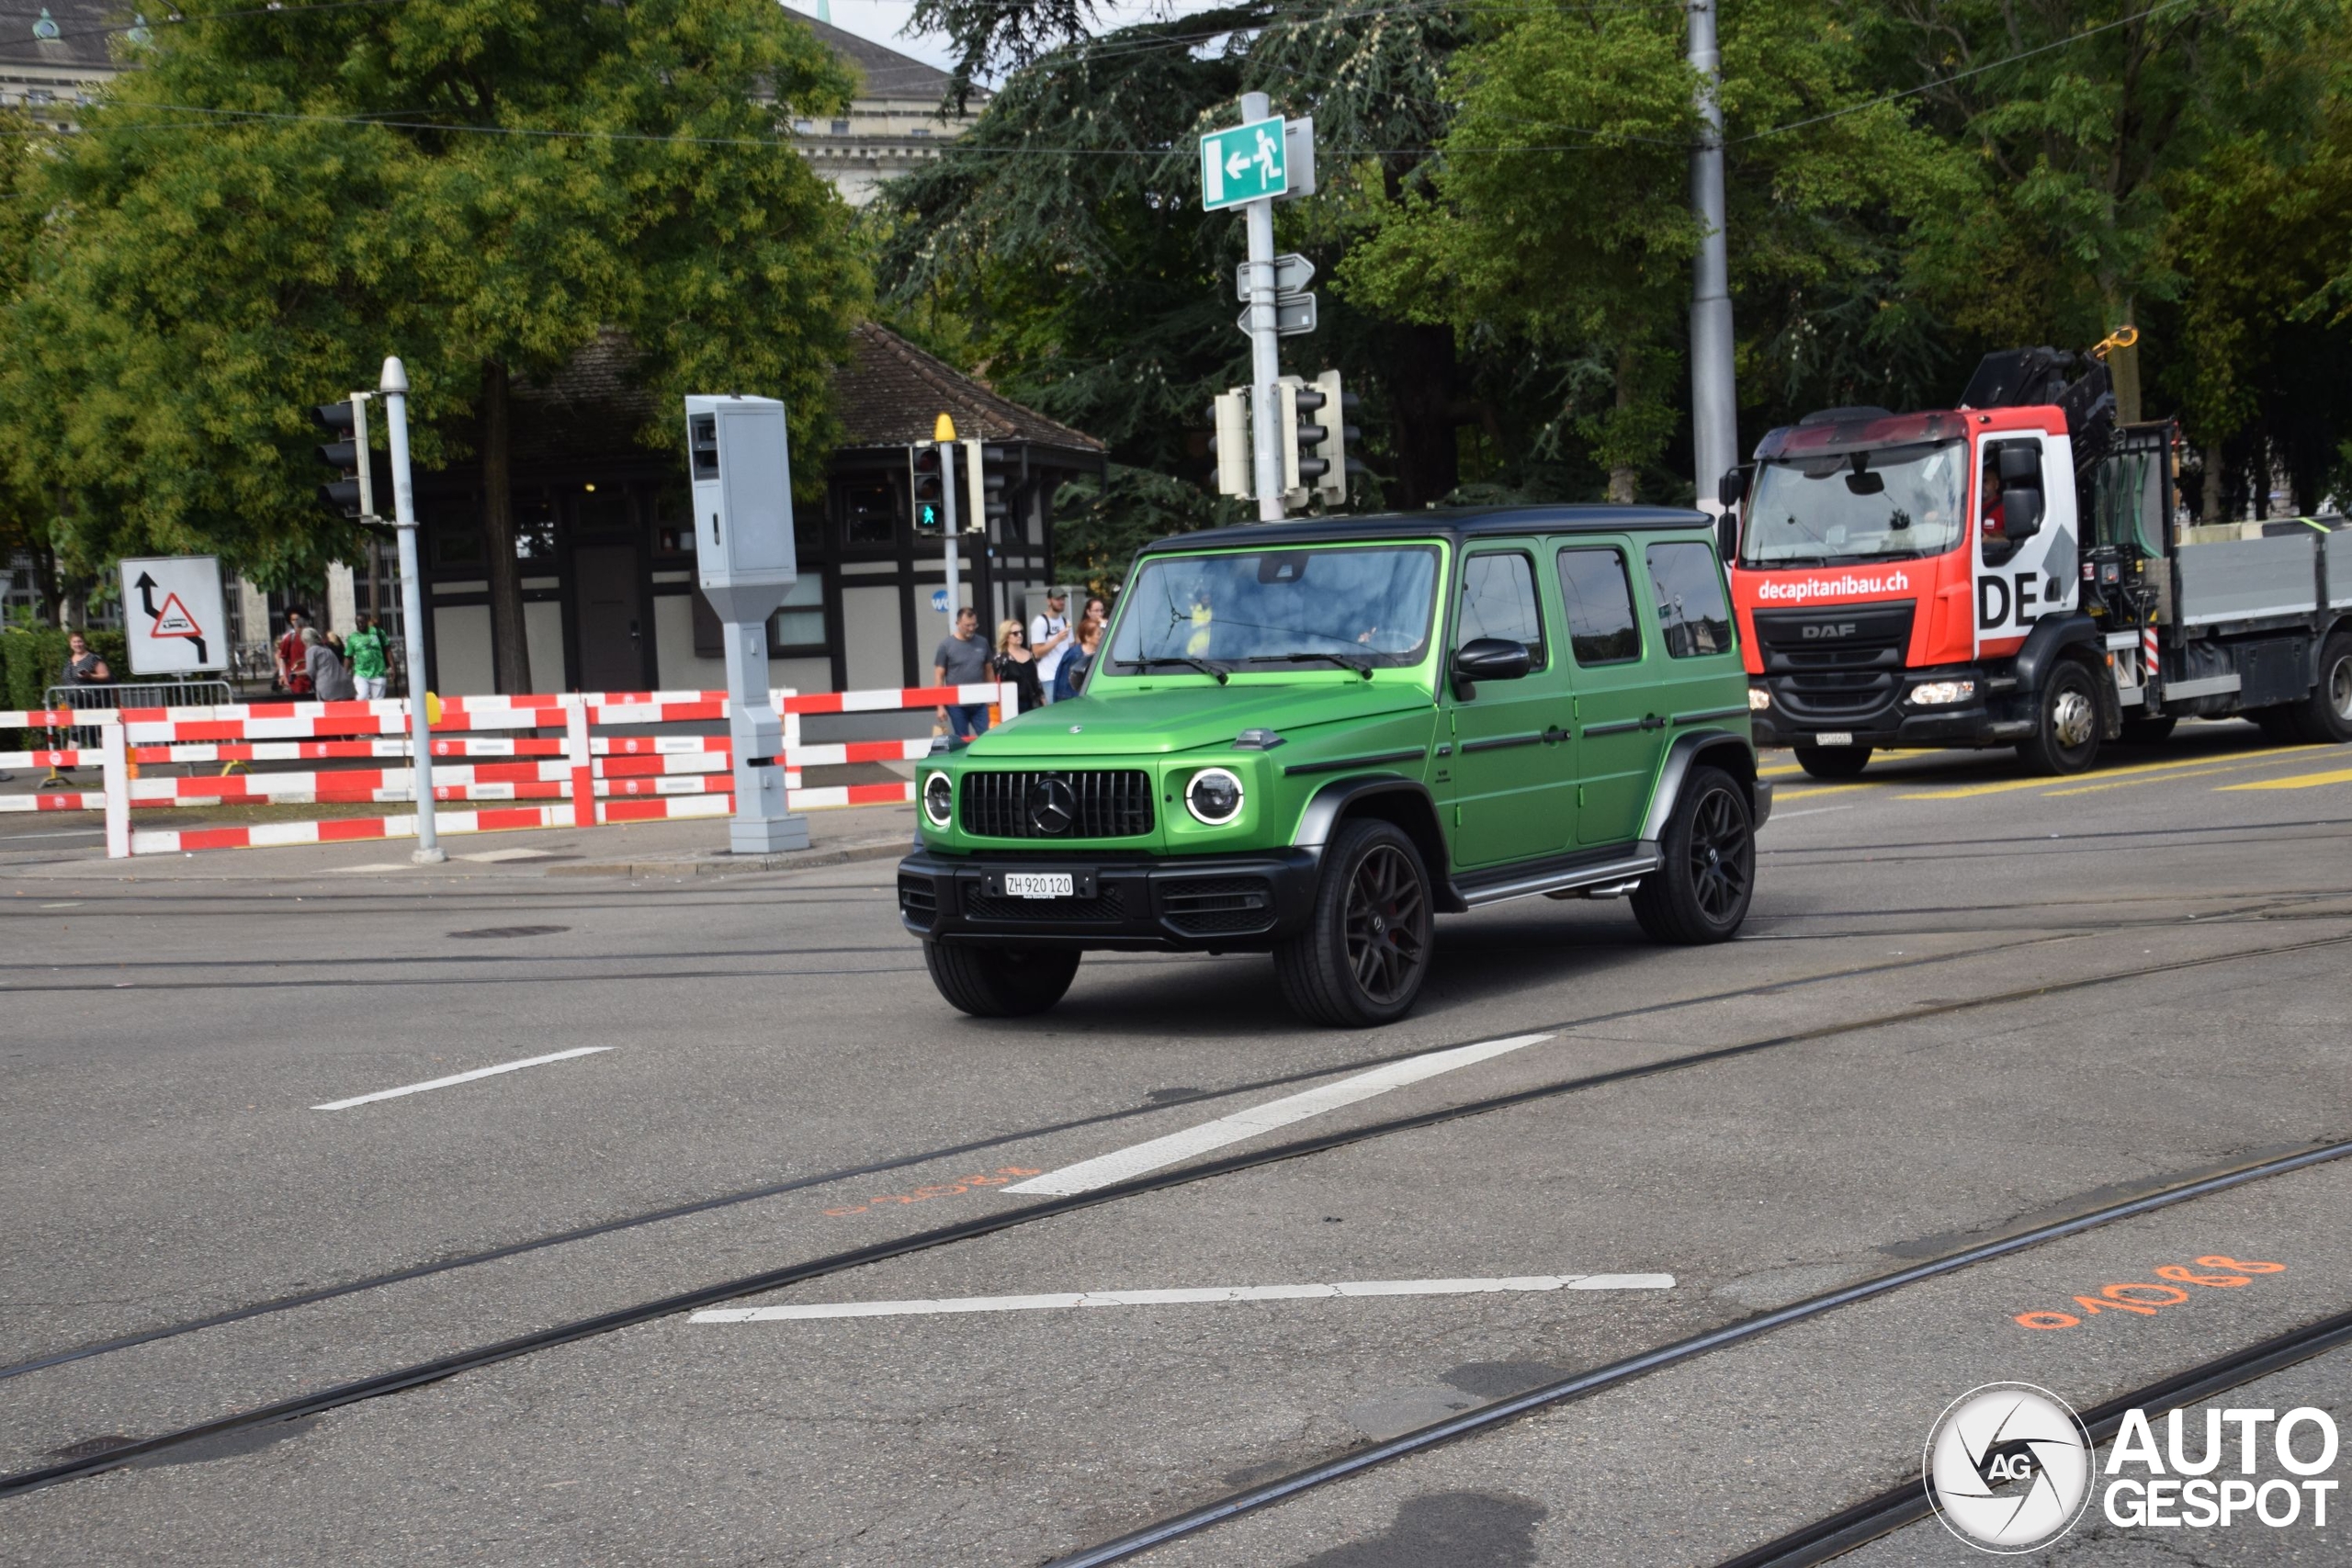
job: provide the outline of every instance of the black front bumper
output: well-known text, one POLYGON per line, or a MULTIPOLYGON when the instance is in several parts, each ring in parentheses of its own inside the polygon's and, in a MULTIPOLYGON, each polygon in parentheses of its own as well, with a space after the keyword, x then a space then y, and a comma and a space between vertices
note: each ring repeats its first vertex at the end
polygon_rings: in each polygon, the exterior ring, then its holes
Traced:
MULTIPOLYGON (((1956 678, 1976 679, 1979 695, 1967 703, 1916 708, 1896 698, 1857 711, 1810 710, 1804 693, 1769 677, 1761 682, 1774 698, 1771 706, 1751 713, 1753 739, 1758 747, 1814 746, 1824 733, 1850 735, 1850 744, 1875 750, 1972 748, 2013 744, 2031 734, 2031 719, 2016 717, 2009 710, 2014 705, 1996 693, 1988 704, 1984 678, 1979 671, 1956 672, 1956 678)), ((1930 678, 1927 671, 1914 678, 1930 678)))
POLYGON ((1319 850, 1294 848, 1234 856, 951 855, 920 849, 899 863, 898 892, 902 924, 923 940, 964 943, 1122 950, 1265 951, 1306 925, 1319 877, 1319 850), (990 893, 991 878, 1009 872, 1091 874, 1093 897, 1031 900, 990 893))

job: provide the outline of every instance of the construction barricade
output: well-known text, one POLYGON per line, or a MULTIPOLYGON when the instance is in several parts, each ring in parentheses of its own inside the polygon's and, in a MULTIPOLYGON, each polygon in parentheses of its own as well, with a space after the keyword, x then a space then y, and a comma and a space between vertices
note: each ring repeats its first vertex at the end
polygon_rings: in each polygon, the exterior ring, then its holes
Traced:
MULTIPOLYGON (((414 802, 407 699, 0 712, 0 730, 73 724, 94 735, 95 744, 0 754, 0 767, 99 768, 100 789, 68 787, 0 797, 0 810, 104 811, 109 857, 416 836, 415 815, 344 818, 179 830, 132 829, 134 807, 414 802), (388 762, 388 766, 232 775, 231 767, 296 761, 388 762), (219 776, 140 777, 142 765, 221 763, 219 776)), ((723 720, 725 693, 682 692, 430 698, 435 803, 548 802, 434 815, 438 834, 727 816, 733 810, 730 742, 725 735, 596 736, 594 728, 723 720)), ((802 716, 913 710, 954 704, 995 703, 1008 717, 1018 710, 1013 685, 988 683, 820 694, 776 691, 789 810, 911 802, 912 782, 802 787, 802 769, 857 762, 913 761, 931 752, 932 739, 806 744, 799 739, 802 716)))

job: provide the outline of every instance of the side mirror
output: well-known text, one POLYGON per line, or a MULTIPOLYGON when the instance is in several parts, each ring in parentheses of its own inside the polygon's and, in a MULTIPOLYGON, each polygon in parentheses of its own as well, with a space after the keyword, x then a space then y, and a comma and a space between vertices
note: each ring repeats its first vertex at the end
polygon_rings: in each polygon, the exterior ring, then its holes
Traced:
POLYGON ((1745 466, 1736 466, 1725 472, 1719 483, 1718 500, 1721 505, 1727 510, 1740 505, 1748 488, 1749 469, 1745 466))
POLYGON ((1998 468, 2004 490, 2039 487, 2041 472, 2041 453, 2034 446, 2003 446, 1998 454, 1998 468))
POLYGON ((1532 663, 1526 646, 1510 638, 1477 637, 1464 644, 1453 657, 1453 674, 1456 697, 1465 701, 1475 696, 1475 682, 1481 681, 1503 681, 1525 678, 1532 663))
POLYGON ((2012 543, 2031 537, 2040 532, 2043 516, 2043 493, 2038 489, 2006 488, 2002 493, 2004 533, 2012 543))
POLYGON ((1740 519, 1737 511, 1726 510, 1718 518, 1716 525, 1716 539, 1719 558, 1727 567, 1736 561, 1740 537, 1740 519))

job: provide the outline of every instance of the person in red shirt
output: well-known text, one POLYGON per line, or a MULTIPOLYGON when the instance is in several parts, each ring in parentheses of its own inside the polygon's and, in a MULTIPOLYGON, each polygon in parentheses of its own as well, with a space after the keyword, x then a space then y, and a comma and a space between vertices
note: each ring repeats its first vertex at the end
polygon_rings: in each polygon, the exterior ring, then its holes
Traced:
POLYGON ((1988 468, 1984 471, 1980 511, 1982 514, 1982 533, 1986 539, 1996 542, 2006 542, 2006 522, 2000 479, 1993 468, 1988 468))
POLYGON ((301 637, 307 619, 300 609, 288 609, 286 630, 275 645, 274 654, 278 684, 281 689, 299 696, 310 696, 313 688, 305 665, 307 650, 301 637))

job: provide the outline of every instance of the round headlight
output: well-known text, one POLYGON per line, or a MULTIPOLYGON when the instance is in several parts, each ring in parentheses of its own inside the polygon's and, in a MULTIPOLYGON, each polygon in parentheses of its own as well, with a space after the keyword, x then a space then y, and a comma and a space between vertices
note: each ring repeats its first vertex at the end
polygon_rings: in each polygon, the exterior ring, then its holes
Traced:
POLYGON ((935 827, 944 829, 949 825, 953 816, 954 786, 950 776, 944 773, 933 773, 926 778, 922 791, 923 808, 927 819, 935 827))
POLYGON ((1218 826, 1231 822, 1241 811, 1244 796, 1243 785, 1238 776, 1224 768, 1208 768, 1195 774, 1187 786, 1185 799, 1191 814, 1204 825, 1218 826))

